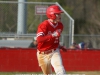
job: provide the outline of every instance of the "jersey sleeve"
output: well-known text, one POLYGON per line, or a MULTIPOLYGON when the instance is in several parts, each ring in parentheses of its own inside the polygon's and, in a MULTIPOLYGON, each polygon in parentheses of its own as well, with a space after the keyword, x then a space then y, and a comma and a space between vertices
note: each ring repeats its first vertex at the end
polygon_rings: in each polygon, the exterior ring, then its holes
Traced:
POLYGON ((47 34, 47 28, 45 24, 43 23, 44 24, 40 24, 37 31, 37 37, 42 35, 42 36, 47 34))
POLYGON ((47 35, 48 31, 48 29, 46 25, 46 23, 43 23, 39 25, 37 32, 37 42, 39 43, 40 42, 44 42, 48 41, 53 40, 53 39, 52 35, 47 35))

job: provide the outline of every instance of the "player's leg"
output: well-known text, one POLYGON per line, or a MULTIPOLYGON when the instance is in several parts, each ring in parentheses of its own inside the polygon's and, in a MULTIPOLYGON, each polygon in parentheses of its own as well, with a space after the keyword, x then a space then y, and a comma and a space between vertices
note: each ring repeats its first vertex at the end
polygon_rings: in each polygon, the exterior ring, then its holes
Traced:
POLYGON ((51 63, 57 75, 62 75, 66 73, 64 67, 62 63, 62 59, 59 51, 58 48, 53 54, 53 55, 51 59, 51 63))
POLYGON ((47 74, 46 75, 48 74, 52 74, 51 65, 49 64, 44 64, 40 66, 43 72, 43 74, 47 74))
POLYGON ((52 71, 50 59, 51 59, 49 55, 48 53, 48 55, 44 54, 39 54, 37 51, 37 56, 39 65, 41 68, 43 72, 43 74, 47 74, 45 75, 50 74, 52 74, 52 71))

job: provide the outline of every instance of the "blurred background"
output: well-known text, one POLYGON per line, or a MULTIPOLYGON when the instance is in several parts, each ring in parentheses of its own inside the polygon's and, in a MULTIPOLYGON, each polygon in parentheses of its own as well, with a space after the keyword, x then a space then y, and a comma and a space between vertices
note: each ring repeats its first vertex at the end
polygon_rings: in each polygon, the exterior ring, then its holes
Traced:
POLYGON ((47 19, 45 12, 46 8, 51 5, 54 4, 55 4, 59 5, 64 12, 62 15, 62 21, 64 25, 64 30, 61 37, 60 42, 61 44, 66 46, 67 47, 68 47, 75 42, 75 43, 79 44, 77 43, 83 42, 87 43, 88 46, 92 46, 90 47, 93 48, 99 49, 100 47, 100 0, 51 0, 53 1, 49 0, 13 0, 0 0, 0 47, 10 46, 11 47, 28 47, 29 44, 33 39, 36 35, 37 28, 39 23, 46 19, 47 19), (43 11, 41 14, 41 10, 43 11))

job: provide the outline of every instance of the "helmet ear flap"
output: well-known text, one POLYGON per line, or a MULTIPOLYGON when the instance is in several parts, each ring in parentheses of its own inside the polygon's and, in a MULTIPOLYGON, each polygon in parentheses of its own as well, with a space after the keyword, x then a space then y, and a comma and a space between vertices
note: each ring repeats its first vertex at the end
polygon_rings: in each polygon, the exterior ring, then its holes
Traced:
POLYGON ((51 17, 51 19, 55 20, 56 19, 56 15, 54 14, 50 15, 51 17))

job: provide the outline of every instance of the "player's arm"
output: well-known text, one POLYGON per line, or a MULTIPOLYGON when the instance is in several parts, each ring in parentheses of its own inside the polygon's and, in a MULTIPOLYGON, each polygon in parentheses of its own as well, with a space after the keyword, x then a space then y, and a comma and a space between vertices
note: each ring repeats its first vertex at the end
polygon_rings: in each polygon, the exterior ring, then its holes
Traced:
POLYGON ((37 42, 45 42, 54 40, 55 38, 60 36, 60 33, 58 32, 54 32, 54 33, 47 35, 43 35, 41 32, 37 37, 37 42))
POLYGON ((46 42, 52 40, 53 40, 53 39, 52 35, 47 35, 45 36, 38 36, 37 38, 37 42, 46 42))
POLYGON ((45 25, 41 25, 38 27, 37 36, 37 40, 38 44, 40 42, 46 42, 54 40, 56 37, 60 37, 60 33, 62 33, 57 30, 53 33, 49 34, 48 33, 48 29, 46 25, 44 24, 45 25))

